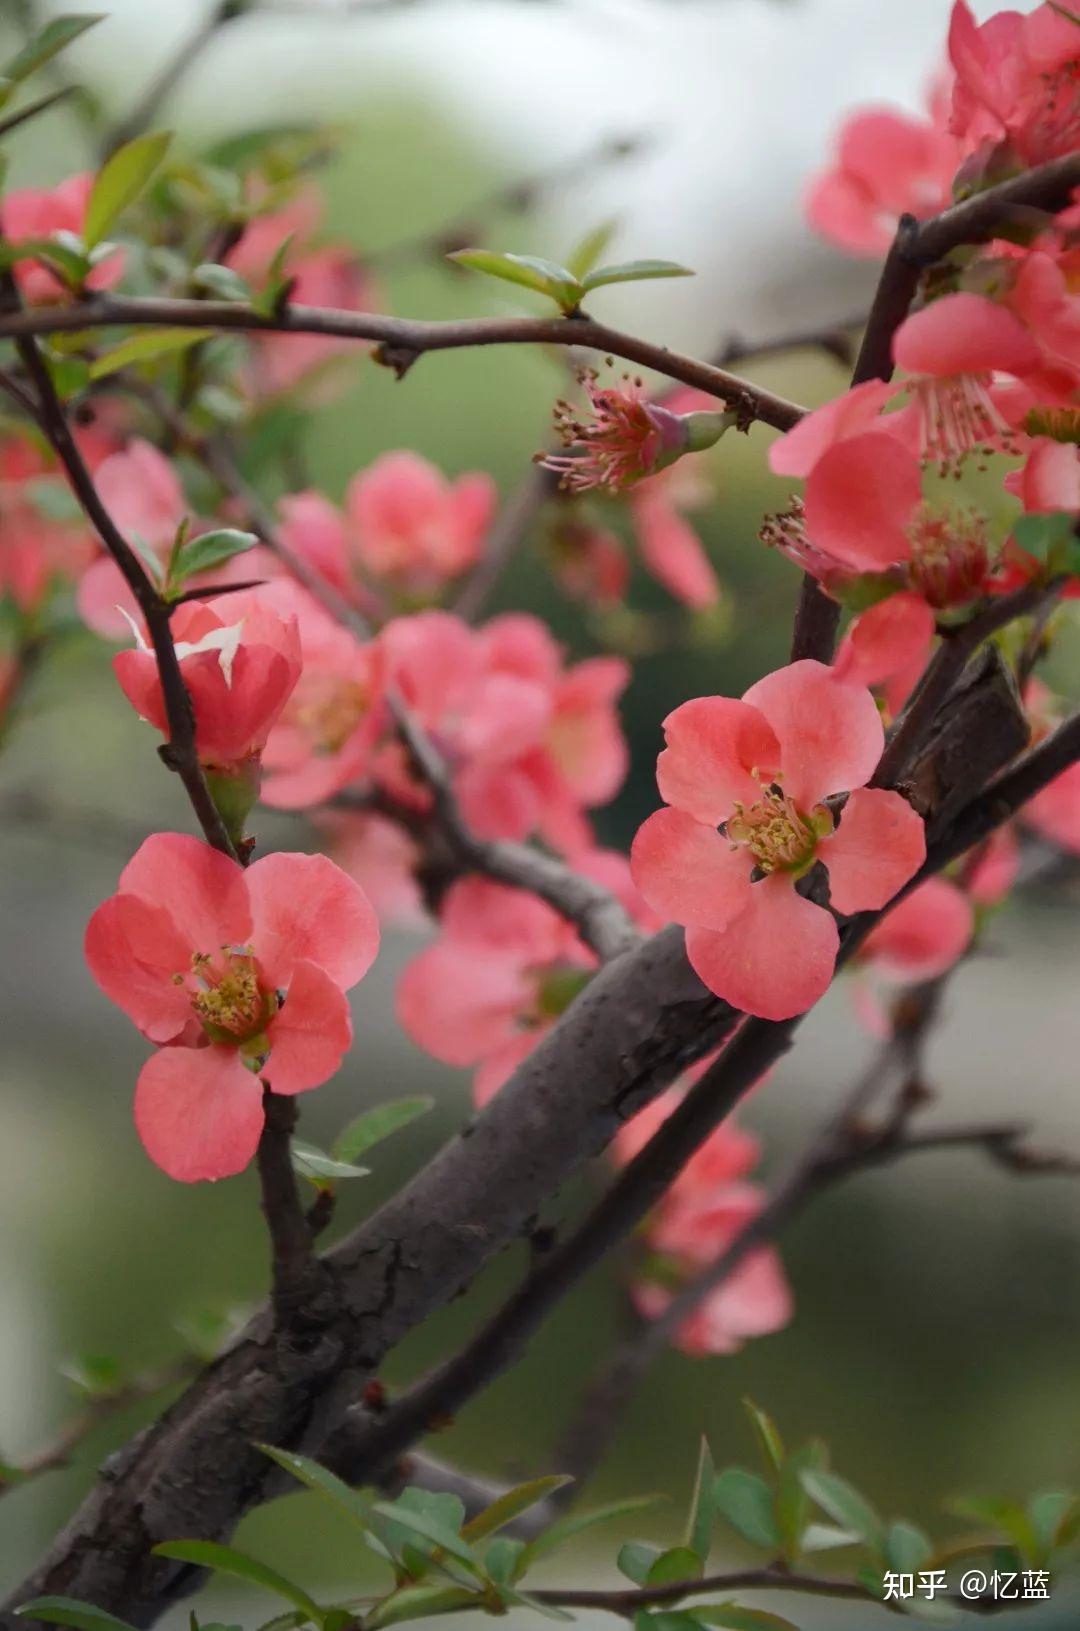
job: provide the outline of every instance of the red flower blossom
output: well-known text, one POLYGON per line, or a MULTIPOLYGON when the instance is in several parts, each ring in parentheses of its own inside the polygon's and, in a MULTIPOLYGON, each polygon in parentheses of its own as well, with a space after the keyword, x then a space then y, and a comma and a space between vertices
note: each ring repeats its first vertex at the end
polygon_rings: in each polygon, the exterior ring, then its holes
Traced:
POLYGON ((352 1027, 345 992, 365 975, 376 955, 379 935, 376 917, 360 888, 326 857, 275 853, 245 869, 190 836, 162 832, 147 839, 120 875, 119 890, 94 912, 86 933, 86 960, 100 988, 159 1049, 140 1071, 135 1098, 136 1128, 152 1160, 182 1182, 225 1177, 244 1169, 254 1155, 263 1124, 263 1085, 285 1095, 316 1087, 332 1076, 351 1041, 352 1027))
POLYGON ((843 682, 819 662, 801 661, 765 677, 739 701, 716 696, 682 704, 665 722, 667 748, 658 761, 658 785, 669 806, 648 819, 633 842, 632 869, 638 888, 657 912, 686 926, 688 958, 707 987, 740 1010, 776 1020, 791 1017, 814 1005, 831 981, 839 944, 833 915, 800 894, 794 886, 820 860, 828 871, 832 906, 843 915, 884 906, 916 871, 926 853, 922 820, 897 793, 865 788, 882 750, 884 729, 869 691, 843 682), (837 828, 824 798, 852 788, 837 828))

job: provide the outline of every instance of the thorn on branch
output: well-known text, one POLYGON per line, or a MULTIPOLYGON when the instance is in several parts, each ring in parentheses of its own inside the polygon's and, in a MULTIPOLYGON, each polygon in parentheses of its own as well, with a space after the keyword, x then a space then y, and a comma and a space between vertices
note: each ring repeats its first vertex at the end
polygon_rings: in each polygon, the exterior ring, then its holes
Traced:
POLYGON ((375 347, 372 353, 373 360, 378 364, 391 370, 399 381, 404 378, 422 353, 418 350, 403 344, 386 341, 375 347))

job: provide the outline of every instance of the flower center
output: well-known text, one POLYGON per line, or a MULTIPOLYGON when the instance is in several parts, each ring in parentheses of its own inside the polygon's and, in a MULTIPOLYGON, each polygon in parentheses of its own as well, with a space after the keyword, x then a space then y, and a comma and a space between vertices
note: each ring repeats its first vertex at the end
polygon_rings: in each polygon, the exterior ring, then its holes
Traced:
POLYGON ((260 1037, 279 1005, 277 993, 267 993, 260 985, 255 958, 249 949, 221 946, 216 957, 199 951, 193 954, 189 974, 178 973, 173 976, 174 982, 187 988, 192 1009, 210 1040, 219 1043, 244 1044, 260 1037))
POLYGON ((737 802, 724 830, 733 847, 747 847, 760 871, 767 874, 780 871, 803 875, 813 863, 818 841, 833 828, 832 816, 825 806, 819 805, 805 816, 777 786, 766 789, 761 799, 748 807, 737 802))
POLYGON ((991 576, 991 553, 986 518, 978 510, 922 506, 908 530, 912 553, 908 569, 909 583, 933 607, 941 609, 961 606, 981 597, 991 576))
POLYGON ((304 678, 303 691, 285 716, 300 728, 312 741, 317 752, 328 755, 339 752, 360 724, 370 705, 369 689, 357 680, 343 680, 335 676, 312 674, 304 678))
POLYGON ((906 387, 918 411, 922 459, 925 463, 935 465, 942 476, 958 476, 971 454, 988 455, 998 450, 1010 455, 1019 452, 1013 431, 996 406, 989 390, 992 376, 988 373, 974 373, 940 378, 916 378, 908 381, 906 387))

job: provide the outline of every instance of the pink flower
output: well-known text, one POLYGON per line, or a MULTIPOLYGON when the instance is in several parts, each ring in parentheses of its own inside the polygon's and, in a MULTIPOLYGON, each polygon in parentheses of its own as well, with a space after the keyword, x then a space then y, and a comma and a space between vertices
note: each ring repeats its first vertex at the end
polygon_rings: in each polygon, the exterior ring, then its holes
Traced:
MULTIPOLYGON (((170 625, 185 684, 195 712, 196 746, 202 764, 217 770, 228 769, 259 756, 299 679, 302 667, 299 627, 295 614, 285 619, 257 593, 239 594, 183 605, 174 613, 170 625)), ((138 647, 115 655, 112 666, 123 691, 139 714, 167 736, 168 724, 156 660, 151 649, 141 641, 138 647)))
POLYGON ((586 982, 596 962, 564 919, 534 895, 480 878, 468 878, 452 885, 443 902, 440 937, 408 965, 398 985, 398 1020, 411 1039, 436 1058, 451 1065, 478 1067, 474 1094, 479 1105, 492 1096, 586 982))
POLYGON ((905 983, 934 979, 948 970, 963 956, 970 943, 974 928, 974 914, 970 901, 962 890, 946 878, 934 877, 923 883, 887 914, 868 936, 858 954, 859 966, 870 966, 890 978, 905 983))
POLYGON ((319 829, 327 835, 332 858, 361 886, 383 923, 411 926, 423 925, 427 920, 417 875, 423 859, 422 849, 399 823, 375 811, 326 811, 317 818, 319 829))
POLYGON ((1020 867, 1020 849, 1014 825, 1010 823, 999 828, 968 857, 964 866, 964 881, 967 895, 976 906, 991 907, 999 905, 1007 896, 1016 882, 1020 867))
POLYGON ((577 599, 590 601, 602 609, 617 606, 624 600, 630 577, 630 565, 622 541, 615 533, 575 517, 561 518, 551 531, 549 545, 554 572, 564 590, 577 599))
POLYGON ((254 1155, 263 1124, 263 1086, 286 1095, 316 1087, 331 1077, 351 1042, 352 1026, 345 992, 365 975, 378 952, 378 922, 361 889, 325 857, 294 854, 267 855, 247 870, 190 836, 165 833, 149 837, 121 873, 118 891, 93 913, 86 934, 86 960, 100 988, 159 1049, 140 1071, 135 1098, 136 1128, 149 1155, 168 1175, 183 1181, 221 1178, 241 1171, 254 1155))
MULTIPOLYGON (((681 1203, 688 1195, 697 1202, 713 1200, 717 1190, 747 1176, 758 1163, 761 1153, 760 1140, 753 1134, 740 1127, 732 1116, 716 1128, 691 1156, 660 1204, 661 1208, 681 1203)), ((621 1127, 612 1144, 611 1151, 616 1166, 625 1166, 640 1153, 681 1102, 684 1095, 679 1088, 672 1087, 654 1099, 621 1127)))
MULTIPOLYGON (((183 488, 171 462, 149 442, 137 438, 102 462, 94 476, 102 502, 125 537, 140 544, 163 563, 187 509, 183 488)), ((138 616, 138 607, 120 572, 110 556, 101 554, 82 576, 77 599, 79 613, 90 628, 109 640, 127 635, 131 618, 138 616)))
POLYGON ((1039 349, 1025 327, 1006 307, 982 295, 962 291, 942 297, 907 318, 894 335, 893 353, 896 364, 911 376, 904 384, 918 428, 918 444, 922 457, 946 475, 960 468, 971 452, 1013 451, 1012 428, 994 400, 992 389, 995 375, 1003 372, 1020 378, 1040 365, 1039 349))
POLYGON ((537 462, 561 475, 560 485, 567 491, 582 492, 596 488, 618 493, 672 464, 685 454, 714 444, 732 421, 727 414, 707 412, 680 414, 647 399, 641 380, 627 377, 618 385, 600 386, 595 371, 585 371, 579 376, 589 403, 585 411, 564 400, 556 403, 555 429, 567 453, 537 455, 537 462))
POLYGON ((1080 142, 1080 46, 1076 22, 1067 8, 1044 3, 1026 17, 1015 11, 999 12, 979 27, 964 0, 955 0, 949 32, 949 56, 956 75, 951 128, 971 151, 986 143, 1004 144, 1008 152, 1026 166, 1038 165, 1075 150, 1080 142))
MULTIPOLYGON (((679 1328, 675 1343, 689 1357, 723 1356, 738 1352, 749 1339, 774 1333, 790 1323, 795 1308, 777 1251, 763 1246, 747 1254, 740 1266, 718 1287, 706 1295, 679 1328)), ((764 1198, 756 1191, 732 1199, 722 1211, 729 1239, 734 1239, 763 1208, 764 1198)), ((645 1318, 658 1318, 672 1301, 672 1291, 656 1282, 646 1282, 635 1287, 635 1303, 645 1318)))
MULTIPOLYGON (((281 208, 256 215, 225 259, 228 265, 258 287, 266 280, 277 251, 291 237, 283 272, 292 281, 288 299, 294 304, 346 310, 370 309, 375 303, 374 289, 349 246, 310 244, 321 219, 323 207, 317 188, 308 184, 281 208)), ((331 336, 269 334, 257 337, 253 381, 259 396, 277 395, 292 389, 354 344, 331 336)))
POLYGON ((841 643, 833 666, 836 677, 853 684, 882 690, 889 715, 896 718, 927 664, 936 636, 936 621, 934 613, 923 597, 913 592, 902 592, 891 596, 869 608, 853 620, 841 643))
POLYGON ((317 494, 302 494, 282 501, 286 539, 318 566, 334 585, 354 599, 357 591, 352 564, 412 598, 430 598, 476 562, 495 509, 495 488, 491 478, 477 471, 450 482, 432 465, 414 453, 405 451, 384 454, 349 484, 344 516, 317 494))
POLYGON ((828 870, 832 909, 844 915, 882 908, 915 873, 926 855, 923 821, 897 793, 865 788, 883 749, 883 727, 870 691, 845 683, 819 662, 801 661, 763 678, 738 701, 722 697, 700 698, 682 705, 664 721, 667 747, 658 760, 657 778, 668 807, 651 816, 636 835, 631 858, 635 883, 655 910, 687 927, 687 957, 707 987, 739 1010, 777 1021, 803 1012, 817 1001, 831 982, 838 946, 836 919, 794 888, 819 860, 828 870), (837 828, 824 798, 851 790, 837 828))
POLYGON ((901 214, 911 214, 920 219, 937 214, 952 202, 952 181, 961 158, 958 142, 929 119, 913 117, 888 108, 873 108, 850 114, 841 128, 834 165, 814 179, 805 204, 810 225, 820 234, 852 254, 880 257, 889 249, 901 214))
POLYGON ((694 610, 715 605, 719 598, 719 582, 698 535, 676 505, 662 478, 652 477, 633 490, 631 501, 631 514, 643 562, 650 573, 679 600, 694 610))
POLYGON ((286 618, 297 618, 303 669, 267 739, 263 759, 262 801, 271 806, 286 809, 306 808, 322 803, 372 769, 375 750, 389 723, 385 707, 386 659, 380 641, 360 642, 292 581, 281 577, 260 589, 260 600, 286 618))
MULTIPOLYGON (((1024 805, 1021 812, 1022 820, 1048 841, 1073 854, 1080 854, 1080 764, 1074 764, 1065 771, 1024 805)), ((1032 728, 1032 743, 1038 743, 1055 729, 1060 720, 1060 704, 1047 687, 1039 680, 1031 680, 1025 689, 1024 700, 1032 728)))
MULTIPOLYGON (((88 172, 72 176, 52 189, 26 189, 9 192, 0 204, 0 229, 5 239, 16 245, 26 240, 45 239, 64 233, 82 238, 88 201, 95 177, 88 172)), ((68 296, 65 286, 45 264, 27 260, 16 264, 15 276, 22 298, 31 305, 53 303, 68 296)), ((124 273, 124 255, 120 251, 103 259, 91 270, 85 282, 88 289, 98 291, 112 287, 124 273)))
POLYGON ((54 474, 52 466, 29 438, 13 435, 0 441, 0 596, 8 595, 22 614, 32 614, 40 610, 56 584, 77 578, 93 554, 93 544, 86 526, 80 521, 58 521, 49 519, 36 504, 29 484, 47 480, 54 474))

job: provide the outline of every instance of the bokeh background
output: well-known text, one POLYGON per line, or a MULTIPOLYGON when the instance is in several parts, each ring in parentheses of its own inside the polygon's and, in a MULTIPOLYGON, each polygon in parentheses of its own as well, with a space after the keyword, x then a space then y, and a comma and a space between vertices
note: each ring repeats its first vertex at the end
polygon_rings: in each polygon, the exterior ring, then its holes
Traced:
MULTIPOLYGON (((696 280, 604 292, 594 309, 639 333, 705 354, 730 332, 756 337, 859 312, 874 274, 812 241, 800 218, 799 195, 844 107, 879 98, 914 107, 943 47, 947 0, 880 6, 861 0, 467 0, 387 4, 275 6, 223 29, 161 114, 192 152, 251 126, 318 117, 340 128, 339 155, 323 174, 333 234, 375 252, 459 218, 503 184, 565 163, 570 174, 524 215, 473 212, 486 243, 559 256, 588 226, 618 216, 617 256, 663 255, 696 267, 696 280), (635 155, 581 172, 576 159, 614 136, 639 140, 635 155)), ((93 987, 80 957, 83 924, 145 832, 188 823, 179 788, 160 772, 144 729, 116 693, 102 647, 76 639, 37 682, 31 713, 4 753, 0 933, 4 993, 0 1067, 0 1455, 16 1462, 54 1434, 76 1406, 61 1367, 74 1354, 116 1355, 133 1368, 163 1364, 179 1350, 173 1324, 256 1301, 265 1289, 265 1247, 251 1177, 191 1190, 172 1184, 143 1158, 130 1121, 130 1093, 145 1045, 93 987), (30 791, 55 813, 17 820, 10 798, 30 791)), ((815 1431, 833 1443, 836 1465, 893 1513, 942 1529, 942 1501, 959 1491, 1014 1492, 1080 1486, 1080 1183, 1013 1178, 966 1154, 922 1157, 834 1191, 782 1241, 798 1307, 791 1327, 729 1359, 661 1363, 590 1495, 657 1489, 674 1497, 649 1539, 676 1528, 702 1430, 720 1462, 753 1459, 739 1398, 751 1393, 794 1439, 815 1431)), ((1079 1149, 1076 889, 1063 876, 1010 905, 995 923, 987 953, 959 974, 930 1057, 943 1116, 1029 1117, 1043 1146, 1079 1149)), ((717 454, 718 497, 697 519, 727 586, 726 617, 696 630, 646 581, 632 590, 655 638, 638 659, 625 713, 635 770, 601 825, 605 839, 623 844, 652 804, 659 719, 686 695, 737 691, 783 658, 797 577, 755 542, 761 513, 785 497, 763 463, 769 433, 758 430, 717 454)), ((411 445, 452 472, 485 467, 510 493, 544 435, 564 363, 539 352, 489 350, 424 358, 401 385, 356 354, 345 396, 305 419, 303 454, 316 480, 333 496, 379 451, 411 445)), ((356 997, 357 1043, 338 1080, 304 1104, 305 1129, 320 1142, 364 1105, 417 1090, 435 1095, 436 1111, 378 1153, 374 1178, 343 1191, 337 1228, 348 1228, 426 1158, 467 1112, 467 1083, 409 1045, 391 1023, 394 976, 420 941, 397 934, 356 997)), ((603 1353, 619 1314, 615 1275, 599 1273, 551 1320, 516 1373, 472 1405, 437 1448, 491 1476, 544 1470, 579 1377, 603 1353)), ((841 983, 747 1113, 775 1171, 850 1078, 868 1048, 841 983)), ((192 0, 110 0, 109 19, 76 46, 69 63, 113 114, 124 111, 207 10, 192 0)), ((0 1501, 0 1586, 18 1579, 82 1493, 102 1457, 143 1419, 133 1410, 95 1434, 68 1469, 0 1501)), ((356 1587, 351 1539, 301 1496, 260 1511, 243 1525, 239 1543, 310 1583, 356 1587)), ((380 274, 388 310, 431 317, 529 307, 530 299, 406 256, 380 274)), ((13 145, 12 184, 49 183, 89 163, 85 132, 62 108, 13 145)), ((406 1378, 447 1350, 523 1268, 511 1257, 393 1358, 388 1379, 406 1378)), ((591 649, 589 622, 556 591, 535 549, 517 561, 498 599, 549 616, 572 651, 591 649)), ((843 388, 839 368, 802 352, 749 369, 767 385, 812 402, 843 388)), ((806 1626, 853 1628, 889 1622, 872 1608, 787 1601, 806 1626)), ((1074 1626, 1077 1603, 1061 1586, 1050 1605, 1009 1619, 1015 1626, 1074 1626)), ((615 1535, 577 1557, 581 1580, 611 1573, 615 1535)), ((266 844, 307 842, 302 825, 278 819, 259 824, 266 844)), ((236 1619, 242 1600, 215 1587, 204 1606, 236 1619)), ((1055 678, 1066 688, 1076 675, 1066 645, 1055 678)))

